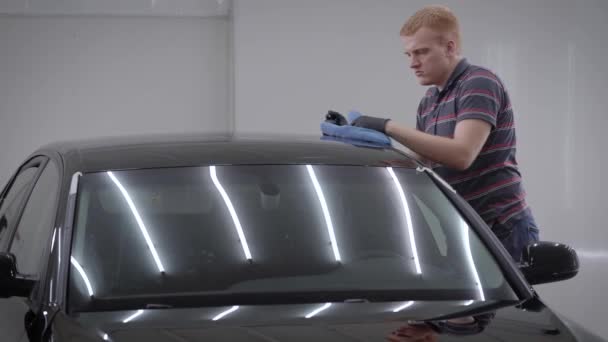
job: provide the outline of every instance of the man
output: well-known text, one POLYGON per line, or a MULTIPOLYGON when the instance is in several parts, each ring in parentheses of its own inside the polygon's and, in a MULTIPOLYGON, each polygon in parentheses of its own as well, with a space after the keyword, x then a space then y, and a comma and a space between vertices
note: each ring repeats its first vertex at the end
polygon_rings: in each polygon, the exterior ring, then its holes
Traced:
POLYGON ((455 190, 469 202, 497 236, 516 262, 520 261, 523 249, 530 243, 538 240, 538 230, 527 202, 515 156, 516 144, 514 118, 509 97, 503 84, 495 74, 484 68, 470 64, 461 55, 461 43, 458 20, 448 8, 440 6, 427 6, 415 13, 404 25, 400 33, 410 65, 421 85, 431 86, 419 104, 416 129, 399 124, 390 119, 362 116, 353 122, 354 126, 369 128, 385 133, 432 163, 435 171, 453 186, 455 190))
MULTIPOLYGON (((461 42, 458 20, 448 8, 440 6, 427 6, 415 13, 402 27, 400 34, 410 65, 421 85, 430 87, 418 106, 416 129, 399 124, 390 119, 362 116, 353 122, 354 126, 374 129, 388 135, 432 163, 435 171, 452 185, 455 190, 469 202, 497 236, 516 262, 520 262, 523 249, 529 244, 538 240, 538 230, 527 202, 515 156, 516 141, 513 110, 504 85, 496 75, 487 69, 469 64, 461 55, 461 42)), ((425 325, 406 325, 386 337, 390 341, 437 341, 437 333, 473 334, 481 332, 492 318, 493 313, 425 325)))

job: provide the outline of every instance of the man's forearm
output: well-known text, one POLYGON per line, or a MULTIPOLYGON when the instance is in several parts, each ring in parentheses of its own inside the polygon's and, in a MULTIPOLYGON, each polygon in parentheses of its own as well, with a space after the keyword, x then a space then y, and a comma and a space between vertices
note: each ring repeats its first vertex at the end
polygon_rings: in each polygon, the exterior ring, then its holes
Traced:
POLYGON ((454 169, 463 170, 469 167, 472 158, 469 154, 467 147, 463 146, 453 139, 449 138, 431 135, 406 126, 400 125, 392 120, 387 122, 385 129, 387 134, 405 146, 421 156, 429 160, 446 166, 454 169))

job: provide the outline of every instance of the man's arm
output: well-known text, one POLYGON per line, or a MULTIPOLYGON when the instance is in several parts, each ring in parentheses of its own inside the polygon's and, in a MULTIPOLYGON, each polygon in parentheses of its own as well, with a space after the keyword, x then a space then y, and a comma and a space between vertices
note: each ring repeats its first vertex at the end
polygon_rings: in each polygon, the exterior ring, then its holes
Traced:
POLYGON ((462 170, 469 168, 476 158, 484 145, 491 131, 492 125, 486 121, 475 119, 468 119, 457 122, 455 130, 454 137, 451 138, 436 136, 419 131, 413 128, 397 124, 392 120, 386 121, 385 132, 387 134, 416 153, 427 159, 453 169, 462 170))
MULTIPOLYGON (((408 127, 400 125, 391 120, 373 117, 363 116, 354 121, 351 125, 374 129, 387 134, 405 146, 427 159, 453 169, 464 170, 470 167, 482 149, 492 129, 497 123, 498 114, 502 104, 504 90, 501 83, 491 72, 481 71, 472 74, 462 81, 456 100, 458 104, 457 121, 453 137, 439 137, 408 127)), ((419 120, 417 117, 417 128, 421 129, 419 120)))

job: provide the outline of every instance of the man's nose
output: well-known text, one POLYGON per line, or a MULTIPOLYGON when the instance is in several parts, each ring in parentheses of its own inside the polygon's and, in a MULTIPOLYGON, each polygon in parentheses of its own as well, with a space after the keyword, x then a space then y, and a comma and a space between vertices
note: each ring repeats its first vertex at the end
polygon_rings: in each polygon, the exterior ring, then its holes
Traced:
POLYGON ((419 67, 420 65, 419 60, 415 58, 411 58, 410 63, 410 68, 415 69, 419 67))

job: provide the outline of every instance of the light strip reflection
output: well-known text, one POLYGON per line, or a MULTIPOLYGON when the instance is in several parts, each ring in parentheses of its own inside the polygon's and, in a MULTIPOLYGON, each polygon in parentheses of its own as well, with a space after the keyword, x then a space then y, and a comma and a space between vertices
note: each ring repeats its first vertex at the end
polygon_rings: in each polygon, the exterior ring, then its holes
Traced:
POLYGON ((93 292, 91 284, 83 268, 82 267, 74 257, 71 257, 71 264, 77 269, 85 283, 86 286, 89 294, 89 296, 93 297, 93 292))
POLYGON ((464 246, 468 263, 469 263, 474 280, 479 292, 480 298, 481 301, 485 301, 485 297, 479 276, 472 255, 470 243, 469 238, 469 228, 465 221, 460 221, 463 229, 463 239, 465 246, 464 246))
POLYGON ((219 181, 217 177, 216 170, 216 166, 209 166, 211 178, 214 184, 220 193, 229 211, 232 218, 238 234, 245 256, 247 260, 251 260, 252 258, 242 227, 239 219, 231 201, 228 195, 219 181))
POLYGON ((239 306, 233 306, 233 307, 221 313, 212 319, 214 321, 216 321, 235 311, 239 309, 239 306))
POLYGON ((59 269, 61 265, 61 257, 62 253, 61 244, 61 230, 59 230, 58 233, 58 268, 59 269))
POLYGON ((474 303, 474 300, 467 300, 469 301, 465 301, 463 304, 464 306, 468 306, 474 303))
POLYGON ((165 271, 154 245, 151 240, 147 230, 139 214, 137 209, 134 204, 129 194, 112 172, 108 171, 107 174, 120 190, 123 196, 127 202, 138 224, 144 238, 151 252, 160 273, 164 273, 165 271))
POLYGON ((331 303, 327 303, 321 307, 317 309, 316 309, 304 317, 307 319, 314 317, 314 316, 323 311, 327 309, 331 306, 331 303))
POLYGON ((57 230, 57 229, 56 227, 53 231, 52 242, 51 248, 51 252, 53 251, 54 247, 55 241, 57 230))
POLYGON ((405 309, 410 307, 411 306, 416 302, 413 301, 409 301, 407 302, 401 306, 393 310, 394 314, 395 313, 399 312, 405 309))
POLYGON ((410 244, 414 260, 416 270, 417 274, 421 274, 422 272, 418 255, 417 248, 414 236, 413 227, 411 216, 408 203, 407 203, 403 189, 396 175, 391 167, 387 167, 387 170, 394 182, 402 203, 406 219, 409 235, 410 244))
POLYGON ((142 314, 144 310, 141 309, 137 311, 137 312, 123 320, 123 323, 127 323, 131 321, 142 314))
POLYGON ((320 185, 318 181, 312 166, 307 164, 307 169, 322 208, 326 224, 328 230, 333 251, 336 262, 341 262, 341 257, 336 239, 332 221, 326 201, 320 185))

